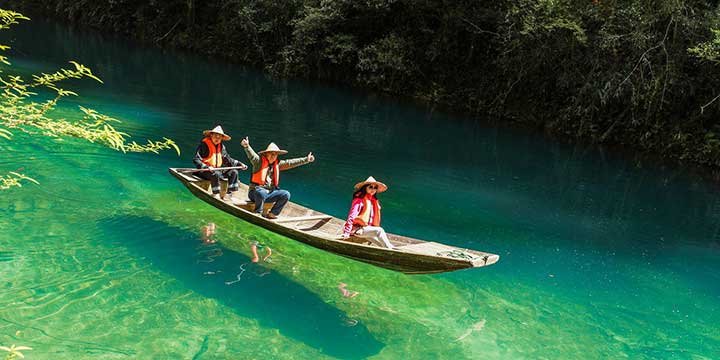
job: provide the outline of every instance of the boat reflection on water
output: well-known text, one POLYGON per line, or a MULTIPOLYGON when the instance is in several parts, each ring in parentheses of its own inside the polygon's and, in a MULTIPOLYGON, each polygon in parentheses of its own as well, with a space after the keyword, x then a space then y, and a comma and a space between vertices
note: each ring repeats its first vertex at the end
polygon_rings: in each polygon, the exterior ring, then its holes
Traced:
POLYGON ((197 232, 187 231, 150 218, 134 216, 112 217, 99 223, 105 241, 125 246, 140 258, 151 263, 151 268, 157 269, 180 281, 189 289, 203 296, 215 299, 222 304, 233 309, 238 315, 255 319, 264 327, 276 328, 283 335, 300 341, 330 356, 349 359, 361 359, 377 354, 384 345, 377 341, 362 324, 350 327, 338 320, 345 317, 342 312, 331 306, 315 294, 267 267, 265 262, 254 263, 250 257, 222 247, 219 243, 207 244, 205 240, 199 241, 197 232), (142 240, 120 242, 112 238, 120 236, 129 229, 141 230, 142 240))

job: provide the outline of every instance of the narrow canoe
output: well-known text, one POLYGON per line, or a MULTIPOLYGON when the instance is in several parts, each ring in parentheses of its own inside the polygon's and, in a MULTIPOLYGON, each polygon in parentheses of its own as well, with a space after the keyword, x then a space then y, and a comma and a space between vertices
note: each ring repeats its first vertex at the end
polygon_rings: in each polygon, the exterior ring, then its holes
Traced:
MULTIPOLYGON (((498 255, 467 249, 463 249, 431 241, 426 241, 388 233, 389 239, 396 249, 389 249, 372 244, 363 239, 354 237, 344 241, 341 237, 345 221, 340 219, 289 201, 279 218, 271 220, 253 213, 254 204, 248 201, 243 203, 233 203, 213 198, 209 188, 209 181, 198 178, 189 173, 177 168, 170 168, 169 172, 197 197, 211 205, 223 211, 268 230, 325 251, 388 269, 410 274, 440 273, 468 268, 481 267, 496 263, 499 259, 498 255)), ((240 193, 247 193, 249 186, 240 183, 240 193)))

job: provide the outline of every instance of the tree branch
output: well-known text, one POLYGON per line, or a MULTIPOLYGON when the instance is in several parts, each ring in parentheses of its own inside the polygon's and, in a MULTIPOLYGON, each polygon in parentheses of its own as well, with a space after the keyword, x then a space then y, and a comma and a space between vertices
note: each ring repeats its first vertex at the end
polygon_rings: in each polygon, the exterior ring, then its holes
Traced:
POLYGON ((720 94, 706 104, 702 106, 701 107, 701 114, 705 113, 704 112, 704 109, 710 105, 718 99, 720 98, 720 94))

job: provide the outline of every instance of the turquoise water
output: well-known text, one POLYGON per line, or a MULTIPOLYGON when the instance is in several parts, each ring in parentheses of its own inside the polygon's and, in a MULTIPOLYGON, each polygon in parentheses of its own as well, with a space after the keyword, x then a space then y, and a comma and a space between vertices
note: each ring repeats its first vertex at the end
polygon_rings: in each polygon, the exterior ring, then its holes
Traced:
POLYGON ((183 154, 123 154, 75 139, 52 140, 17 133, 12 142, 0 140, 0 171, 19 170, 40 182, 0 193, 0 345, 30 345, 29 359, 131 358, 226 359, 263 358, 321 359, 586 359, 714 359, 720 357, 720 199, 719 186, 676 170, 642 166, 596 148, 554 143, 537 136, 485 127, 470 119, 433 112, 365 94, 314 83, 274 80, 239 66, 151 48, 136 47, 122 40, 34 20, 0 36, 0 42, 14 46, 13 64, 27 71, 48 72, 74 59, 91 67, 106 83, 73 82, 80 97, 64 104, 67 110, 80 103, 123 120, 122 127, 138 141, 167 136, 179 143, 183 154), (295 157, 314 152, 316 163, 283 173, 283 185, 292 192, 294 201, 341 217, 346 214, 353 184, 372 174, 391 187, 383 196, 384 226, 392 232, 500 254, 500 262, 490 267, 436 275, 408 276, 328 254, 244 223, 197 200, 166 172, 169 166, 187 166, 202 132, 218 121, 235 137, 227 146, 242 159, 238 140, 247 134, 256 149, 273 140, 295 157), (256 241, 273 250, 269 262, 252 263, 250 245, 256 241), (202 243, 201 228, 211 221, 217 225, 214 244, 202 243), (344 298, 339 283, 360 295, 344 298))

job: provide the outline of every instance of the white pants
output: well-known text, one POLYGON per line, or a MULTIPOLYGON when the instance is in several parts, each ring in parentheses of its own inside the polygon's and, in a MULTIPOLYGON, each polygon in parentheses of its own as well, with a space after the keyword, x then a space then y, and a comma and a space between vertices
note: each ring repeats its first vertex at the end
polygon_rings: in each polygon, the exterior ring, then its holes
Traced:
POLYGON ((395 248, 390 242, 388 238, 386 233, 382 227, 369 226, 365 226, 356 230, 354 234, 357 237, 370 240, 372 242, 379 245, 383 245, 388 248, 395 248))

